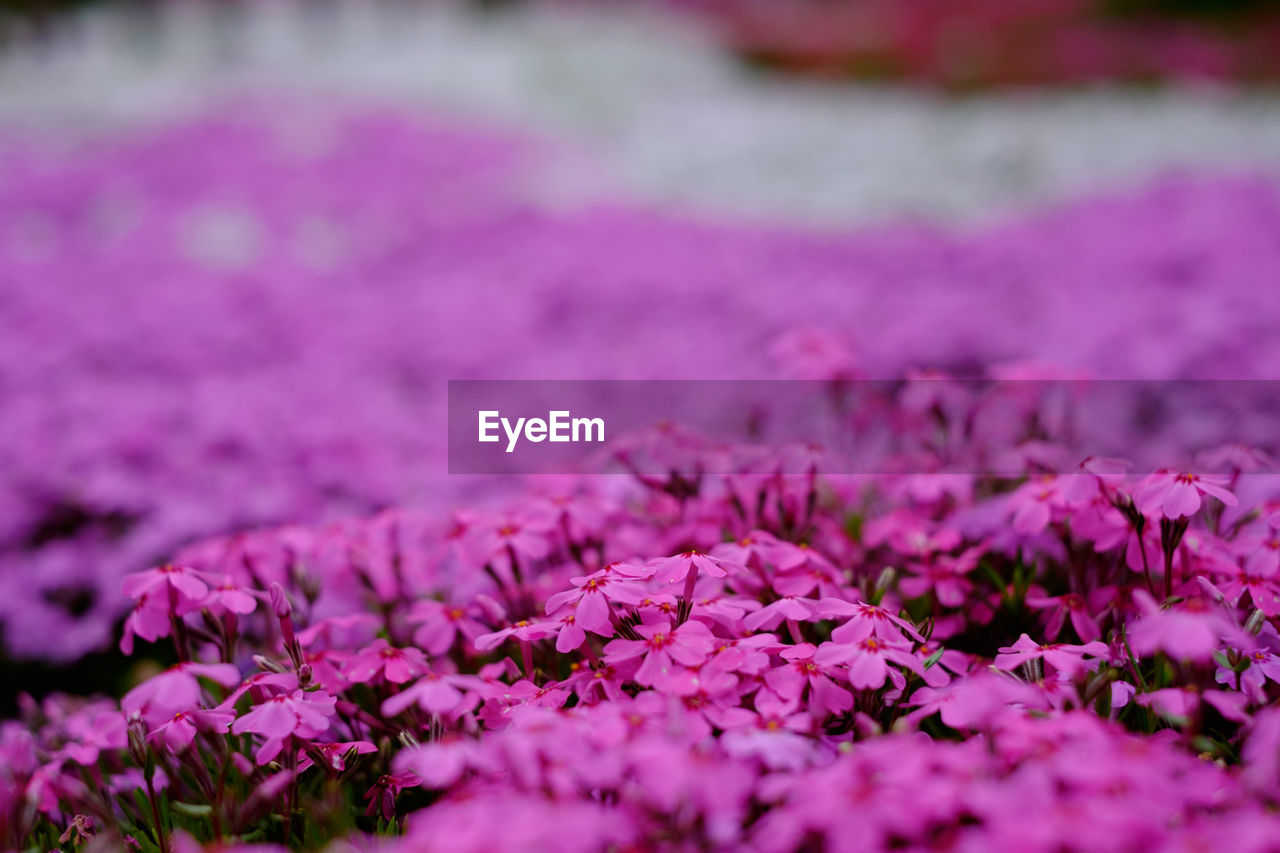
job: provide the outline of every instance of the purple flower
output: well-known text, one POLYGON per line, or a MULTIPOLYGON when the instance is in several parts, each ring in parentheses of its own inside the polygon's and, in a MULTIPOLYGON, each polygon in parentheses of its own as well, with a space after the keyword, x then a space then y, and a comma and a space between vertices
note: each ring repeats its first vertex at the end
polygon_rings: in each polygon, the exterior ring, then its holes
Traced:
POLYGON ((1216 498, 1227 506, 1233 507, 1237 505, 1237 499, 1226 487, 1228 480, 1225 476, 1205 475, 1164 470, 1156 473, 1147 478, 1134 489, 1133 500, 1139 511, 1148 514, 1159 512, 1166 518, 1175 519, 1193 515, 1200 510, 1203 495, 1208 495, 1216 498))

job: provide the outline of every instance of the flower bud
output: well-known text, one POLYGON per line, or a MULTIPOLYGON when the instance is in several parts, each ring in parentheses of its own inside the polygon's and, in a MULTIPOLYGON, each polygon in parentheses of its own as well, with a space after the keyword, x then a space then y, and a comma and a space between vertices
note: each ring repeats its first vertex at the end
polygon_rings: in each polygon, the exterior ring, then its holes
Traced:
POLYGON ((288 668, 277 662, 262 655, 253 655, 253 660, 255 664, 260 670, 277 673, 283 673, 288 671, 288 668))
POLYGON ((146 740, 147 732, 147 727, 140 715, 135 713, 127 720, 128 748, 130 758, 140 768, 147 764, 148 754, 148 748, 146 740))
POLYGON ((273 582, 270 586, 270 596, 273 609, 277 618, 284 619, 291 616, 292 608, 286 592, 278 582, 273 582))
POLYGON ((1252 613, 1244 626, 1246 631, 1255 636, 1260 633, 1266 621, 1266 615, 1259 609, 1255 609, 1252 613))

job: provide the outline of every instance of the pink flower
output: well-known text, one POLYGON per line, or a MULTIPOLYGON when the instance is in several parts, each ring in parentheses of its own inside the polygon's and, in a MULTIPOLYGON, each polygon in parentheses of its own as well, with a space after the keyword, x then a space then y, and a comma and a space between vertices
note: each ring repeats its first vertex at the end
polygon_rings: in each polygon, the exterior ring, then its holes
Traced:
POLYGON ((479 651, 488 651, 498 647, 509 637, 513 637, 522 642, 533 642, 555 635, 561 631, 560 624, 553 622, 532 622, 528 620, 521 620, 503 629, 477 637, 474 642, 475 648, 479 651))
POLYGON ((1157 690, 1137 696, 1136 701, 1139 705, 1150 708, 1162 716, 1180 725, 1184 725, 1195 716, 1202 700, 1209 703, 1227 719, 1237 722, 1247 722, 1248 716, 1245 710, 1246 697, 1238 693, 1216 690, 1205 690, 1201 694, 1192 689, 1175 687, 1157 690))
POLYGON ((1046 638, 1055 639, 1060 634, 1066 620, 1069 616, 1072 626, 1081 640, 1087 643, 1098 639, 1101 635, 1101 629, 1096 619, 1090 614, 1087 603, 1083 596, 1075 593, 1066 593, 1055 597, 1044 597, 1028 595, 1026 599, 1027 606, 1036 609, 1049 609, 1050 613, 1045 631, 1046 638))
POLYGON ((403 684, 426 667, 426 661, 421 651, 416 648, 393 648, 386 640, 379 638, 358 652, 345 662, 342 668, 343 675, 351 681, 357 683, 365 683, 380 677, 393 684, 403 684))
POLYGON ((1265 451, 1259 448, 1238 442, 1232 442, 1202 451, 1196 458, 1197 464, 1203 468, 1248 473, 1260 471, 1275 471, 1277 462, 1265 451))
POLYGON ((248 590, 235 584, 230 578, 224 577, 213 582, 209 589, 208 595, 202 600, 201 605, 216 611, 220 608, 226 611, 240 615, 245 615, 251 613, 256 609, 258 601, 248 590))
POLYGON ((677 555, 655 559, 648 564, 654 571, 654 578, 658 583, 666 585, 684 582, 690 572, 697 572, 703 575, 720 578, 728 576, 729 571, 741 568, 720 557, 713 556, 697 550, 690 550, 677 555))
POLYGON ((922 644, 925 640, 912 625, 883 607, 862 602, 851 602, 833 598, 825 598, 819 601, 818 613, 825 618, 846 616, 851 617, 832 631, 831 640, 837 643, 849 643, 871 636, 890 641, 901 640, 904 636, 922 644))
POLYGON ((395 817, 395 799, 401 790, 407 787, 414 787, 419 784, 418 779, 411 774, 382 775, 369 790, 364 794, 363 798, 370 801, 364 814, 370 817, 379 816, 386 821, 392 821, 395 817))
MULTIPOLYGON (((55 754, 56 758, 65 757, 82 766, 89 767, 96 765, 103 752, 112 752, 125 748, 128 741, 128 734, 125 715, 113 710, 100 710, 107 703, 94 703, 76 712, 64 722, 63 726, 66 742, 55 754)), ((0 760, 5 757, 0 749, 0 760)))
POLYGON ((952 728, 962 730, 975 730, 994 724, 1001 712, 1011 707, 1021 707, 1040 710, 1048 707, 1045 698, 1034 687, 1007 676, 983 672, 962 679, 958 679, 943 687, 921 687, 912 692, 908 703, 918 707, 908 717, 914 722, 939 712, 943 723, 952 728))
POLYGON ((576 603, 575 622, 580 629, 608 637, 614 636, 614 629, 610 617, 610 601, 626 605, 637 605, 647 596, 644 587, 613 571, 616 564, 612 564, 590 575, 570 579, 575 589, 557 593, 548 598, 544 611, 549 615, 571 604, 576 603))
POLYGON ((1236 606, 1245 592, 1249 593, 1251 603, 1271 619, 1280 614, 1280 580, 1274 573, 1266 575, 1252 572, 1247 563, 1244 568, 1232 567, 1231 573, 1219 581, 1217 585, 1227 600, 1236 606))
POLYGON ((179 712, 196 709, 202 702, 202 689, 199 679, 204 678, 229 689, 240 683, 240 673, 233 664, 220 664, 182 663, 154 676, 131 690, 121 699, 121 707, 127 716, 139 715, 151 725, 156 725, 179 712))
POLYGON ((796 544, 780 541, 776 541, 766 549, 770 560, 776 570, 770 580, 774 590, 780 595, 797 597, 811 594, 815 589, 836 590, 841 582, 840 572, 829 560, 806 543, 796 544))
POLYGON ((129 655, 133 653, 135 636, 149 642, 153 642, 170 634, 172 627, 171 613, 172 609, 165 590, 160 591, 164 594, 144 593, 137 599, 132 610, 126 618, 123 633, 119 647, 124 654, 129 655))
POLYGON ((800 701, 806 686, 809 690, 811 709, 819 714, 839 714, 849 710, 853 704, 853 696, 834 682, 832 677, 838 672, 829 662, 815 660, 816 648, 811 644, 806 643, 784 648, 780 654, 788 662, 765 673, 765 683, 782 700, 793 703, 800 701))
POLYGON ((1100 658, 1106 656, 1109 650, 1107 645, 1099 641, 1090 642, 1083 645, 1053 644, 1037 644, 1024 632, 1012 646, 1000 648, 995 660, 995 666, 1001 670, 1010 671, 1031 660, 1043 660, 1059 672, 1070 678, 1074 678, 1086 670, 1085 657, 1100 658))
POLYGON ((124 594, 136 600, 146 595, 159 592, 168 600, 169 591, 176 595, 179 605, 199 604, 208 593, 208 586, 191 568, 166 564, 158 567, 126 575, 122 585, 124 594))
POLYGON ((1134 504, 1140 512, 1149 515, 1159 511, 1165 518, 1175 519, 1193 515, 1200 510, 1202 494, 1215 497, 1228 506, 1237 506, 1237 498, 1225 488, 1229 478, 1224 476, 1202 475, 1161 470, 1149 476, 1133 489, 1134 504))
POLYGON ((786 595, 745 617, 742 624, 749 632, 762 629, 771 630, 786 620, 811 621, 817 618, 817 601, 810 599, 786 595))
POLYGON ((550 541, 552 530, 544 520, 509 516, 478 530, 478 546, 488 559, 500 558, 504 562, 513 555, 520 560, 527 561, 536 560, 546 556, 552 547, 550 541))
POLYGON ((769 348, 770 356, 780 364, 785 370, 801 379, 824 380, 851 379, 859 375, 856 360, 844 341, 826 332, 812 328, 799 328, 782 333, 774 339, 769 348))
POLYGON ((323 692, 307 692, 299 689, 272 697, 252 708, 232 724, 231 731, 235 734, 254 733, 265 737, 254 758, 259 765, 267 764, 278 755, 291 737, 310 739, 325 733, 335 712, 335 698, 323 692))
POLYGON ((430 743, 401 752, 394 757, 393 768, 399 774, 409 773, 417 777, 420 785, 440 789, 447 788, 459 779, 470 763, 484 763, 481 743, 469 739, 451 738, 441 742, 430 743))
POLYGON ((945 526, 929 532, 934 525, 916 512, 903 509, 897 509, 869 521, 866 526, 864 539, 868 546, 878 546, 886 544, 902 555, 924 558, 934 553, 950 551, 961 544, 961 535, 955 530, 945 526))
POLYGON ((790 546, 766 531, 756 529, 736 540, 718 544, 712 550, 713 555, 724 559, 732 564, 754 569, 761 569, 765 563, 775 560, 775 549, 781 546, 790 546))
MULTIPOLYGON (((1097 551, 1109 551, 1125 543, 1131 531, 1130 523, 1109 499, 1100 494, 1088 501, 1074 506, 1070 518, 1070 527, 1072 534, 1092 543, 1097 551)), ((1075 480, 1079 482, 1085 478, 1081 475, 1076 475, 1075 480)))
POLYGON ((438 673, 428 670, 413 685, 384 701, 380 709, 385 717, 395 717, 411 706, 416 705, 429 713, 445 715, 461 710, 464 704, 464 691, 474 691, 484 684, 477 676, 438 673))
POLYGON ((912 652, 910 644, 901 640, 893 641, 869 635, 853 642, 830 642, 821 644, 814 660, 823 665, 843 664, 848 666, 847 678, 851 686, 857 689, 878 689, 884 686, 887 679, 892 679, 896 687, 903 687, 906 681, 897 671, 890 668, 889 663, 897 664, 924 678, 923 665, 912 652))
POLYGON ((1280 707, 1271 706, 1258 710, 1248 728, 1248 737, 1241 752, 1244 767, 1242 776, 1251 790, 1269 795, 1280 786, 1280 707))
POLYGON ((1245 566, 1246 571, 1251 575, 1268 578, 1276 574, 1280 564, 1280 531, 1272 528, 1266 536, 1251 542, 1254 546, 1248 556, 1245 566))
POLYGON ((348 741, 316 744, 309 744, 300 753, 299 772, 303 771, 314 764, 313 758, 319 758, 321 763, 329 770, 340 773, 346 770, 346 760, 353 756, 376 753, 378 749, 376 745, 367 741, 348 741))
POLYGON ((1221 644, 1220 639, 1225 629, 1231 627, 1220 614, 1202 599, 1194 598, 1162 610, 1145 592, 1137 591, 1133 596, 1146 614, 1128 627, 1128 642, 1135 653, 1145 655, 1160 651, 1177 660, 1208 661, 1221 644))
POLYGON ((570 612, 563 615, 558 619, 559 629, 555 648, 558 653, 565 654, 580 647, 586 639, 586 634, 576 623, 576 615, 570 612))
POLYGON ((228 731, 235 717, 234 711, 222 709, 194 709, 178 712, 171 718, 151 731, 147 738, 162 742, 167 750, 176 753, 190 747, 198 732, 223 733, 228 731))
POLYGON ((689 621, 673 630, 667 620, 636 626, 636 631, 644 639, 638 640, 615 639, 605 646, 605 662, 614 665, 643 656, 644 660, 634 676, 636 682, 645 686, 652 686, 660 679, 673 673, 676 663, 686 666, 696 666, 704 662, 715 645, 715 638, 702 622, 689 621))
POLYGON ((422 600, 414 603, 408 617, 409 623, 418 625, 413 635, 413 640, 416 645, 426 650, 429 655, 438 656, 446 654, 456 641, 458 633, 471 641, 487 631, 480 619, 480 609, 474 605, 466 607, 433 600, 422 600))
MULTIPOLYGON (((1268 649, 1258 649, 1246 655, 1249 665, 1239 677, 1241 691, 1257 704, 1266 704, 1267 698, 1265 689, 1266 683, 1280 684, 1280 657, 1268 649)), ((1219 683, 1234 687, 1237 680, 1236 672, 1219 667, 1216 678, 1219 683)))
POLYGON ((981 546, 968 548, 958 556, 935 555, 922 562, 909 562, 906 567, 915 574, 901 579, 899 588, 904 596, 911 598, 922 596, 931 591, 936 595, 939 604, 945 607, 961 607, 973 585, 966 576, 975 569, 986 549, 981 546))
POLYGON ((124 594, 136 600, 135 607, 127 618, 120 648, 126 654, 132 654, 134 637, 138 636, 150 642, 169 635, 173 618, 200 608, 209 591, 208 587, 194 569, 167 564, 158 567, 126 575, 121 583, 124 594))
POLYGON ((1014 530, 1027 536, 1041 533, 1066 505, 1065 488, 1071 481, 1049 476, 1040 478, 1034 479, 1022 485, 1010 495, 1008 505, 1013 514, 1011 522, 1014 530))

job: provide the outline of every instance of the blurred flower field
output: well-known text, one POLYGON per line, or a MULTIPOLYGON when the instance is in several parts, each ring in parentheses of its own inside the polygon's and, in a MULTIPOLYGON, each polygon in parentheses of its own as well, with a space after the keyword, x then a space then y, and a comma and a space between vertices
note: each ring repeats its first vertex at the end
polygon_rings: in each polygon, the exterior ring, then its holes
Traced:
MULTIPOLYGON (((77 13, 51 44, 0 59, 0 673, 0 850, 1010 850, 1275 850, 1280 833, 1280 486, 1271 445, 1203 444, 1197 432, 1157 468, 1113 458, 1068 458, 1072 434, 1041 381, 1210 380, 1267 389, 1280 355, 1280 105, 1263 89, 1001 91, 964 97, 761 76, 652 9, 467 11, 339 4, 312 19, 288 3, 217 15, 199 4, 175 7, 144 26, 108 7, 77 13), (816 448, 734 446, 664 428, 647 439, 664 475, 459 476, 447 474, 447 379, 802 379, 822 383, 850 432, 871 415, 896 426, 883 464, 901 473, 858 477, 816 448), (894 380, 874 394, 859 379, 894 380)), ((1151 449, 1136 429, 1130 458, 1151 449)))

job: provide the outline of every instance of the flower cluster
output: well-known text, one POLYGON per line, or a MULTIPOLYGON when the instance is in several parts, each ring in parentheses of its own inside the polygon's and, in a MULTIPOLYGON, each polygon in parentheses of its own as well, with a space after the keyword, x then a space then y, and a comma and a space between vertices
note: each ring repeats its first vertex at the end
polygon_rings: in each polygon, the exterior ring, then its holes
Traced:
MULTIPOLYGON (((118 596, 121 578, 200 538, 263 525, 312 524, 392 506, 447 508, 472 486, 443 476, 444 379, 473 376, 580 376, 657 377, 776 375, 769 342, 811 376, 848 369, 853 349, 870 375, 888 376, 925 363, 959 369, 1029 354, 1098 376, 1261 376, 1280 354, 1273 326, 1280 201, 1267 181, 1180 178, 1119 198, 1089 199, 1032 219, 959 236, 916 225, 825 236, 781 226, 710 225, 619 203, 606 209, 545 209, 528 188, 532 147, 521 140, 433 125, 395 111, 236 102, 173 127, 71 147, 35 137, 5 137, 0 185, 0 435, 0 614, 7 657, 71 659, 108 646, 126 603, 118 596)), ((158 611, 139 630, 154 636, 158 611)))
POLYGON ((1234 445, 1208 454, 1209 466, 1127 473, 1120 459, 1087 459, 1073 474, 1048 473, 1034 461, 1058 441, 1038 405, 989 440, 971 432, 981 401, 958 392, 928 399, 959 417, 919 420, 921 393, 907 382, 887 401, 933 445, 997 443, 1012 438, 1024 467, 991 474, 840 475, 813 453, 808 474, 780 474, 787 449, 724 474, 697 465, 664 478, 557 478, 450 513, 396 509, 363 519, 244 532, 192 545, 166 564, 126 576, 122 592, 133 604, 120 644, 128 652, 173 650, 176 661, 115 701, 53 696, 24 708, 25 720, 0 726, 0 844, 90 849, 94 844, 168 852, 254 842, 344 850, 748 849, 927 850, 1193 849, 1208 842, 1243 851, 1273 849, 1280 801, 1280 492, 1267 453, 1234 445))

